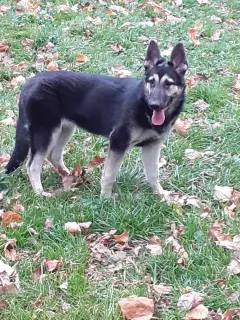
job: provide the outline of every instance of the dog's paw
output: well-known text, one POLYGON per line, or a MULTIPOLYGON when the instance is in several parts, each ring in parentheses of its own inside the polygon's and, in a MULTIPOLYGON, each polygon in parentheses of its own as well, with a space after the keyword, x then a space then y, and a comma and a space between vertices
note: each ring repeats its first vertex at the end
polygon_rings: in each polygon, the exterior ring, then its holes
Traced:
POLYGON ((100 196, 101 198, 110 199, 112 196, 112 192, 101 191, 100 196))

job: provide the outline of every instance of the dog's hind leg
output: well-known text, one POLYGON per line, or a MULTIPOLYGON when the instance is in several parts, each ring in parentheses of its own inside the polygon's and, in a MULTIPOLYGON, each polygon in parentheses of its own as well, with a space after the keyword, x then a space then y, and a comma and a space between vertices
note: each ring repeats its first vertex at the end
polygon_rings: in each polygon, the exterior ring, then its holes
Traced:
POLYGON ((66 121, 62 122, 61 130, 60 134, 55 144, 50 152, 49 151, 48 158, 49 161, 55 169, 57 169, 58 173, 63 176, 69 174, 69 170, 67 168, 64 163, 63 156, 63 152, 64 148, 76 129, 76 126, 70 122, 66 121))
POLYGON ((145 171, 146 179, 150 186, 154 194, 159 194, 159 195, 163 194, 164 191, 159 182, 159 160, 161 147, 161 143, 160 141, 156 141, 146 146, 142 147, 142 159, 144 166, 145 171))
POLYGON ((47 156, 49 152, 56 143, 59 137, 61 130, 60 126, 56 128, 51 134, 47 131, 43 130, 43 129, 37 132, 30 133, 31 139, 31 149, 30 158, 27 164, 27 172, 32 186, 36 194, 46 196, 51 196, 51 194, 43 191, 41 180, 41 174, 43 162, 47 156))

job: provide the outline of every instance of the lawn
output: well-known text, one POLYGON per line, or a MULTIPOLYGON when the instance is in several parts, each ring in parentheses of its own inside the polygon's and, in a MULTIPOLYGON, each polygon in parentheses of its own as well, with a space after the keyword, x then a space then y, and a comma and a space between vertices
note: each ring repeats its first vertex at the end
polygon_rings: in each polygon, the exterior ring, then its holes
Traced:
MULTIPOLYGON (((14 267, 19 276, 20 288, 18 294, 8 294, 3 298, 7 303, 0 313, 0 319, 38 319, 117 320, 123 319, 117 303, 120 299, 133 295, 153 298, 156 304, 153 319, 181 319, 184 313, 178 309, 177 302, 181 295, 192 290, 202 294, 204 298, 204 304, 212 315, 208 319, 238 319, 234 317, 222 318, 224 311, 239 306, 240 287, 239 276, 229 273, 228 267, 233 252, 214 242, 209 232, 217 221, 224 234, 228 233, 232 238, 239 233, 239 207, 234 209, 234 214, 230 216, 223 208, 228 204, 214 198, 214 186, 228 186, 240 192, 240 100, 237 76, 240 72, 239 0, 210 2, 202 5, 196 0, 183 0, 183 5, 179 7, 172 1, 155 2, 162 4, 163 10, 150 1, 117 1, 91 1, 92 6, 76 6, 79 1, 40 1, 21 9, 15 1, 2 0, 0 5, 11 5, 0 7, 0 41, 7 41, 0 53, 0 120, 9 119, 0 123, 0 155, 10 154, 14 144, 15 128, 13 124, 18 113, 17 100, 22 81, 42 70, 52 69, 69 70, 112 75, 131 73, 135 77, 144 76, 143 59, 146 49, 146 43, 149 38, 157 40, 162 51, 182 41, 186 49, 189 64, 187 98, 182 120, 192 119, 191 126, 185 136, 173 132, 162 151, 162 155, 168 163, 160 169, 161 183, 164 189, 190 196, 195 196, 204 201, 205 210, 189 205, 169 204, 153 196, 145 182, 139 149, 134 149, 126 156, 114 190, 114 199, 104 200, 99 197, 101 168, 95 168, 89 177, 90 183, 52 198, 42 198, 35 195, 28 181, 25 166, 8 177, 0 171, 0 191, 5 192, 0 207, 3 211, 12 210, 14 203, 21 203, 25 209, 20 213, 23 223, 18 228, 0 227, 0 259, 14 267), (66 222, 92 222, 90 233, 106 233, 115 228, 120 235, 125 229, 130 234, 129 245, 135 248, 140 245, 141 249, 138 255, 126 250, 129 264, 123 260, 123 266, 109 275, 109 258, 102 255, 99 263, 90 249, 86 237, 81 235, 72 236, 63 229, 66 222), (37 282, 32 279, 33 271, 46 259, 57 260, 62 259, 61 266, 54 272, 44 271, 45 277, 37 282), (189 257, 179 264, 179 257, 171 246, 166 245, 166 239, 171 236, 174 223, 180 233, 176 239, 184 248, 189 257), (162 254, 154 256, 144 249, 150 236, 157 236, 162 242, 162 254), (16 239, 17 261, 11 261, 3 255, 7 239, 16 239), (170 294, 157 297, 150 289, 161 283, 172 288, 170 294), (185 157, 185 149, 193 149, 201 153, 193 161, 185 157), (199 42, 196 46, 189 38, 189 28, 195 27, 199 42), (46 219, 53 219, 53 228, 47 231, 44 225, 46 219), (119 47, 110 47, 117 44, 121 45, 125 51, 118 53, 119 47), (37 236, 28 231, 30 227, 37 231, 37 236), (17 200, 16 193, 20 194, 17 200)), ((77 163, 84 167, 97 155, 104 157, 106 153, 107 143, 103 138, 94 137, 78 129, 66 149, 65 157, 67 166, 73 169, 77 163)), ((45 190, 58 189, 60 184, 59 176, 46 165, 42 178, 45 190)))

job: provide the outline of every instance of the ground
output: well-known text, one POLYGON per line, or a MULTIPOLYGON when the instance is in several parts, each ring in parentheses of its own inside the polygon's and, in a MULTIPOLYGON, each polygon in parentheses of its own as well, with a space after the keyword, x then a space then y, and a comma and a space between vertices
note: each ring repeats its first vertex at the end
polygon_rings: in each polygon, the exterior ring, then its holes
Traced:
MULTIPOLYGON (((152 3, 141 8, 142 1, 119 1, 114 3, 127 9, 129 14, 110 7, 111 1, 93 1, 94 10, 78 7, 75 12, 65 7, 55 8, 62 4, 73 6, 79 1, 51 1, 51 6, 45 1, 40 1, 40 11, 36 14, 38 5, 16 11, 16 2, 2 0, 0 4, 8 4, 12 7, 1 15, 0 41, 7 40, 9 48, 0 70, 0 120, 7 118, 11 109, 17 116, 17 97, 20 91, 20 85, 9 85, 9 81, 20 74, 26 78, 38 72, 36 61, 47 70, 47 63, 37 50, 50 42, 54 45, 46 54, 57 52, 52 58, 58 65, 59 69, 77 70, 91 73, 116 74, 116 66, 122 65, 134 76, 141 77, 143 73, 143 57, 147 49, 142 36, 157 39, 163 51, 181 41, 186 48, 189 63, 187 100, 181 120, 192 118, 193 122, 186 136, 173 134, 163 147, 162 155, 167 159, 167 165, 160 169, 160 179, 164 189, 195 196, 205 201, 209 211, 204 215, 192 206, 179 207, 162 202, 153 196, 145 182, 139 150, 134 150, 126 157, 115 187, 116 200, 104 200, 99 197, 101 170, 95 168, 90 177, 90 184, 52 198, 42 198, 35 196, 27 179, 25 167, 8 177, 0 173, 0 189, 4 191, 3 210, 10 210, 15 200, 11 199, 18 191, 24 210, 21 214, 23 225, 18 228, 0 228, 0 233, 17 240, 18 263, 14 263, 3 258, 4 240, 0 240, 2 259, 17 269, 20 281, 20 292, 16 295, 9 295, 6 299, 8 305, 0 315, 1 319, 116 319, 123 319, 116 302, 130 295, 147 296, 146 276, 150 275, 154 284, 161 283, 172 286, 172 295, 168 296, 169 309, 163 303, 154 314, 155 319, 182 319, 176 303, 187 286, 205 295, 205 305, 211 310, 225 310, 236 307, 239 303, 228 297, 240 290, 238 275, 229 275, 227 269, 232 254, 229 250, 216 246, 208 232, 217 220, 224 220, 224 231, 233 236, 239 233, 239 218, 231 219, 223 213, 224 204, 213 198, 214 185, 227 186, 240 191, 240 160, 239 156, 240 122, 239 96, 233 82, 240 71, 239 10, 238 0, 226 1, 211 1, 205 5, 196 0, 184 0, 182 7, 175 6, 173 1, 162 1, 161 5, 183 20, 174 22, 171 16, 161 13, 152 3), (113 282, 110 277, 101 282, 89 279, 86 272, 89 256, 86 240, 83 236, 72 236, 64 231, 64 223, 92 221, 91 233, 106 232, 116 228, 119 235, 124 229, 130 233, 130 245, 136 241, 144 241, 151 236, 157 236, 164 242, 171 234, 171 223, 184 228, 179 240, 190 257, 180 266, 172 249, 164 245, 162 255, 144 257, 141 267, 124 272, 120 270, 113 282), (33 271, 43 259, 59 259, 61 256, 63 260, 60 270, 47 276, 43 281, 33 282, 32 277, 33 271), (185 149, 193 149, 200 152, 213 151, 214 157, 200 157, 194 161, 184 158, 185 149), (188 29, 194 27, 198 19, 202 25, 200 43, 196 45, 190 41, 188 29), (49 232, 43 228, 47 217, 53 219, 54 228, 49 232), (136 27, 137 22, 152 21, 153 16, 164 20, 147 25, 136 27), (200 110, 193 104, 200 99, 207 103, 207 109, 200 110), (27 38, 34 40, 31 48, 25 51, 22 41, 27 38), (12 67, 25 60, 28 65, 19 72, 12 67), (118 54, 110 47, 118 43, 126 50, 118 54), (68 287, 66 292, 58 288, 67 277, 68 287), (38 238, 27 231, 30 227, 38 232, 38 238), (218 31, 222 31, 218 40, 210 38, 218 31), (88 21, 88 17, 102 19, 99 23, 88 21), (130 21, 132 26, 120 27, 130 21), (39 260, 33 259, 40 250, 39 260), (117 276, 121 285, 115 285, 117 276), (80 64, 75 60, 81 60, 88 60, 80 64), (197 84, 190 82, 200 78, 197 84), (63 302, 69 304, 63 309, 63 302)), ((67 166, 74 168, 77 162, 84 167, 96 155, 105 156, 107 143, 104 139, 77 131, 67 148, 65 156, 67 166)), ((14 144, 15 126, 0 122, 0 154, 10 154, 14 144)), ((51 169, 45 168, 43 175, 43 184, 46 190, 59 187, 59 178, 51 169)))

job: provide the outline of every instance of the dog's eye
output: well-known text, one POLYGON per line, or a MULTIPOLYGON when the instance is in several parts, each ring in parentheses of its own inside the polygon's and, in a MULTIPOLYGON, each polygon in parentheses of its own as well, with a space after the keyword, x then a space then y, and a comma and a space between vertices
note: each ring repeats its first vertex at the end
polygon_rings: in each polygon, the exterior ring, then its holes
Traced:
POLYGON ((154 85, 155 83, 155 78, 149 78, 148 81, 151 85, 154 85))
POLYGON ((174 83, 166 80, 164 84, 165 84, 166 87, 169 87, 174 84, 174 83))

